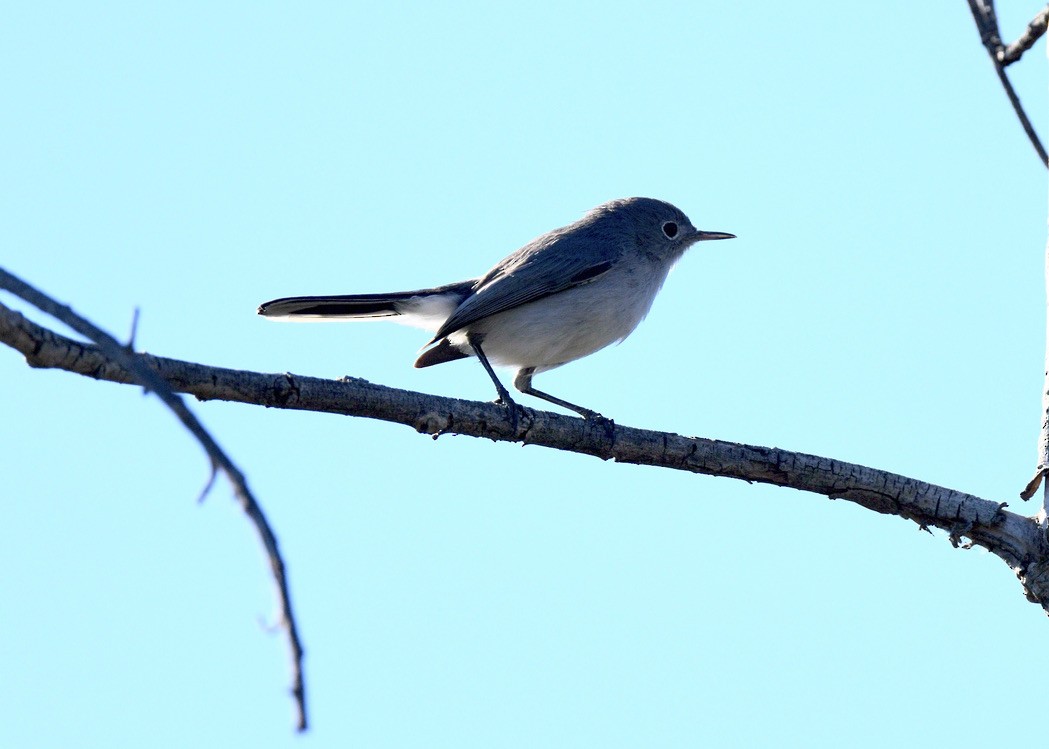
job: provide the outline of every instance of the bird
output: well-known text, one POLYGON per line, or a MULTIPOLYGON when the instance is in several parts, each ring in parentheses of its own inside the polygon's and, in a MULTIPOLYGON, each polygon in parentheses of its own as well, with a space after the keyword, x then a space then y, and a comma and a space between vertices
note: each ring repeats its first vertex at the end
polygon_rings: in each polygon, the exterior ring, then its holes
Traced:
POLYGON ((494 366, 515 367, 514 388, 523 393, 575 412, 586 419, 605 419, 597 412, 534 388, 532 377, 589 355, 629 336, 649 311, 672 266, 697 242, 735 238, 734 234, 696 229, 686 215, 672 204, 652 198, 632 197, 609 201, 590 210, 577 221, 537 237, 502 260, 482 276, 437 287, 392 293, 284 297, 262 303, 256 312, 264 317, 289 320, 347 320, 390 319, 434 332, 414 364, 418 369, 475 356, 494 383, 500 403, 508 409, 513 431, 517 426, 517 405, 496 374, 494 366))

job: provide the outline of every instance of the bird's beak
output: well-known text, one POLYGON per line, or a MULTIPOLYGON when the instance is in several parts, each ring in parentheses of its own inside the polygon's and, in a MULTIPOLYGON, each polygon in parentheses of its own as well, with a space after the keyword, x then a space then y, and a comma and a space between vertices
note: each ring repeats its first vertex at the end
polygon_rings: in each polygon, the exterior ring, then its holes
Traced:
POLYGON ((693 241, 698 242, 698 241, 717 240, 736 238, 736 235, 729 233, 709 231, 696 230, 693 236, 693 241))

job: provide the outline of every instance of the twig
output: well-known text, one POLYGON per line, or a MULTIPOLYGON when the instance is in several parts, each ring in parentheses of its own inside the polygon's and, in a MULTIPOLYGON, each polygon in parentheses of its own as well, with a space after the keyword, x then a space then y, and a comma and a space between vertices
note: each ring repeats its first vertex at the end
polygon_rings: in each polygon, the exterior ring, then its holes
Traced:
MULTIPOLYGON (((948 532, 955 543, 970 541, 996 554, 1013 569, 1023 584, 1027 597, 1049 611, 1049 545, 1035 520, 1010 512, 1000 503, 882 471, 837 460, 782 450, 615 425, 611 434, 601 425, 554 413, 525 409, 516 430, 512 430, 501 406, 430 395, 386 387, 351 377, 337 381, 287 374, 267 374, 229 369, 140 354, 142 360, 176 389, 204 400, 216 399, 274 407, 360 416, 408 425, 419 432, 435 436, 451 433, 529 444, 590 455, 618 462, 653 466, 794 488, 852 502, 874 511, 910 519, 922 527, 938 527, 948 532)), ((130 376, 95 347, 76 342, 41 327, 0 305, 0 341, 24 353, 30 366, 57 367, 107 381, 131 382, 130 376)))
POLYGON ((1029 24, 1021 36, 1002 51, 1000 55, 1000 59, 1003 65, 1009 65, 1019 60, 1025 52, 1029 50, 1041 36, 1045 34, 1049 23, 1049 5, 1039 12, 1029 24))
POLYGON ((140 313, 140 309, 137 305, 133 311, 133 313, 130 330, 128 341, 125 347, 133 351, 135 347, 140 313))
POLYGON ((1044 24, 1041 32, 1038 32, 1037 23, 1046 11, 1042 11, 1028 27, 1027 31, 1014 45, 1010 45, 1010 50, 1016 47, 1014 60, 1005 61, 1009 52, 1002 43, 994 6, 993 0, 968 0, 970 8, 980 34, 981 42, 985 46, 1009 100, 1024 130, 1043 163, 1049 168, 1049 157, 1026 113, 1005 71, 1006 65, 1016 60, 1044 31, 1044 24), (1027 44, 1026 48, 1021 49, 1022 44, 1027 44))
POLYGON ((1042 162, 1049 167, 1049 157, 1025 111, 1002 65, 995 63, 996 71, 999 78, 1022 126, 1042 162))
MULTIPOLYGON (((266 552, 276 584, 281 620, 287 631, 292 657, 292 691, 297 711, 297 729, 303 732, 308 727, 302 662, 304 653, 298 632, 291 602, 285 567, 276 538, 261 508, 248 487, 245 477, 161 375, 147 365, 145 359, 76 313, 68 306, 62 305, 0 267, 0 287, 23 299, 95 343, 100 354, 108 361, 114 363, 127 373, 129 379, 157 395, 201 444, 210 459, 213 473, 219 471, 227 476, 244 511, 255 526, 266 552)), ((7 312, 11 311, 0 305, 7 312)))

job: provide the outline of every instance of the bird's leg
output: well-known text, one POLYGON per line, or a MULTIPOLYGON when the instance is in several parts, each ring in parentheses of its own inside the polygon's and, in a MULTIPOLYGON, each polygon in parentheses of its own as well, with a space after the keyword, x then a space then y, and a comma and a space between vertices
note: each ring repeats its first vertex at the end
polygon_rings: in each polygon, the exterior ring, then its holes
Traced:
POLYGON ((490 377, 496 388, 499 396, 497 402, 502 403, 509 411, 509 415, 511 426, 511 430, 516 434, 518 422, 518 417, 517 410, 519 406, 511 397, 508 391, 503 385, 498 378, 480 345, 480 341, 472 338, 468 338, 468 342, 474 351, 482 365, 490 377))
POLYGON ((534 396, 575 412, 590 420, 608 420, 597 412, 574 404, 533 388, 531 383, 535 370, 534 366, 520 369, 514 381, 514 385, 520 392, 534 396))

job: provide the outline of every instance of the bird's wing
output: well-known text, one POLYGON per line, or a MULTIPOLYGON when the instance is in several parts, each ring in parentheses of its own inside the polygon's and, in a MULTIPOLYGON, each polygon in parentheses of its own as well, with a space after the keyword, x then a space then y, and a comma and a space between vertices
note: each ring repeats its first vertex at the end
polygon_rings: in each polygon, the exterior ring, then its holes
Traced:
POLYGON ((566 233, 554 232, 535 240, 509 256, 478 281, 474 292, 457 308, 436 333, 431 343, 484 318, 595 280, 614 266, 621 254, 621 247, 603 237, 598 237, 589 232, 566 233))

